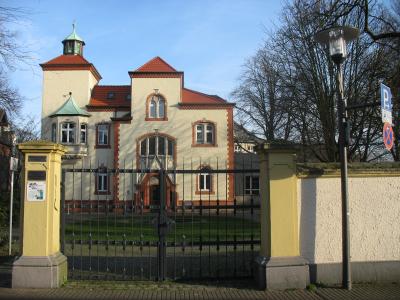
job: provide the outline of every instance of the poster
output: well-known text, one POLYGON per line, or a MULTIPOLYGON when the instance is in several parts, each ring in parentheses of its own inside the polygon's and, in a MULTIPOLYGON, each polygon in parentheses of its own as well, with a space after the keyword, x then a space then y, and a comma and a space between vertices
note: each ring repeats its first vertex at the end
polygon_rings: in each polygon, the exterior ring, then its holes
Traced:
POLYGON ((46 188, 46 182, 44 181, 28 181, 27 184, 27 200, 30 201, 44 201, 46 196, 45 194, 46 188))

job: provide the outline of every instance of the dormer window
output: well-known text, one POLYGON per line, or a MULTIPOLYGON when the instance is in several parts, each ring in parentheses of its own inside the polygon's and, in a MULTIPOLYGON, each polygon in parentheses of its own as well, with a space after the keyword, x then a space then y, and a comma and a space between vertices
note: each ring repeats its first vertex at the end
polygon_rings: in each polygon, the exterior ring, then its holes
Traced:
POLYGON ((129 94, 127 94, 125 98, 127 101, 131 100, 131 95, 129 94))
POLYGON ((113 92, 108 92, 107 97, 107 99, 111 100, 109 99, 114 99, 115 97, 115 93, 113 92))

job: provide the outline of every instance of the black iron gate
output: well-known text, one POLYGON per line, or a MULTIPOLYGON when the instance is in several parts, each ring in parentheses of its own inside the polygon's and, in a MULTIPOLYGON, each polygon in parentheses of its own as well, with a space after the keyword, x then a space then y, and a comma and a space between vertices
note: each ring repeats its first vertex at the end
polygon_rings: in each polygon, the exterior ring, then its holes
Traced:
POLYGON ((202 170, 152 170, 92 168, 83 166, 78 169, 63 169, 62 184, 62 221, 61 236, 62 251, 68 258, 69 278, 79 279, 128 280, 200 279, 213 278, 220 279, 249 277, 253 275, 252 263, 259 250, 260 241, 258 181, 258 169, 220 170, 207 170, 207 177, 203 177, 202 170), (141 190, 140 184, 147 176, 157 187, 150 186, 148 190, 141 190), (210 190, 206 192, 199 191, 200 177, 210 190), (150 199, 155 192, 159 193, 159 200, 150 199), (118 194, 109 191, 118 190, 118 194))

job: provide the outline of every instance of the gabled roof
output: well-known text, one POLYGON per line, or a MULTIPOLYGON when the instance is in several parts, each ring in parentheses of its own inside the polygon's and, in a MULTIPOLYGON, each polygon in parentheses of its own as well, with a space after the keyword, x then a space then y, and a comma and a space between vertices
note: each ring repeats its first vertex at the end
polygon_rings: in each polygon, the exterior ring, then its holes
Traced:
POLYGON ((69 98, 55 113, 54 113, 49 117, 62 116, 90 116, 90 115, 87 111, 80 108, 79 107, 75 102, 71 94, 69 98))
POLYGON ((100 86, 102 85, 97 85, 93 88, 90 101, 88 106, 91 107, 130 107, 131 103, 130 99, 126 99, 131 93, 131 85, 122 85, 118 86, 108 85, 100 86), (109 93, 114 93, 114 98, 108 98, 109 93))
POLYGON ((94 66, 93 64, 86 60, 83 56, 79 55, 61 55, 47 62, 40 65, 43 70, 90 70, 97 80, 99 80, 102 78, 100 74, 94 66))
POLYGON ((259 138, 254 134, 250 132, 242 125, 235 122, 234 123, 234 136, 235 142, 242 143, 250 142, 251 143, 261 143, 265 140, 263 140, 259 138))
POLYGON ((79 55, 61 55, 43 64, 41 64, 41 66, 46 65, 55 65, 66 64, 73 65, 92 64, 86 60, 83 56, 79 55))
POLYGON ((227 101, 216 95, 210 95, 206 94, 196 91, 185 88, 183 88, 182 91, 182 104, 191 104, 195 105, 204 104, 224 104, 231 105, 233 104, 227 102, 227 101))
POLYGON ((135 72, 179 72, 175 69, 161 58, 158 56, 152 59, 134 71, 135 72))

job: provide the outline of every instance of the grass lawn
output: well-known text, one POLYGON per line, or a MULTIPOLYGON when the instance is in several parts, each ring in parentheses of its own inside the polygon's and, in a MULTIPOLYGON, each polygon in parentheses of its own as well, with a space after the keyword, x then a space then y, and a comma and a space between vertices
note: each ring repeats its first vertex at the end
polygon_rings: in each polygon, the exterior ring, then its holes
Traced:
MULTIPOLYGON (((87 241, 91 239, 95 240, 140 241, 154 241, 158 240, 157 231, 157 214, 151 213, 140 215, 115 215, 110 213, 109 216, 101 215, 86 215, 77 213, 73 216, 68 216, 66 223, 66 241, 70 241, 73 239, 87 241)), ((250 240, 252 236, 254 240, 258 240, 260 236, 260 226, 259 221, 239 214, 238 216, 228 215, 197 215, 175 215, 169 216, 170 226, 167 236, 167 242, 174 242, 181 243, 184 241, 188 243, 192 242, 207 241, 219 241, 250 240)))

